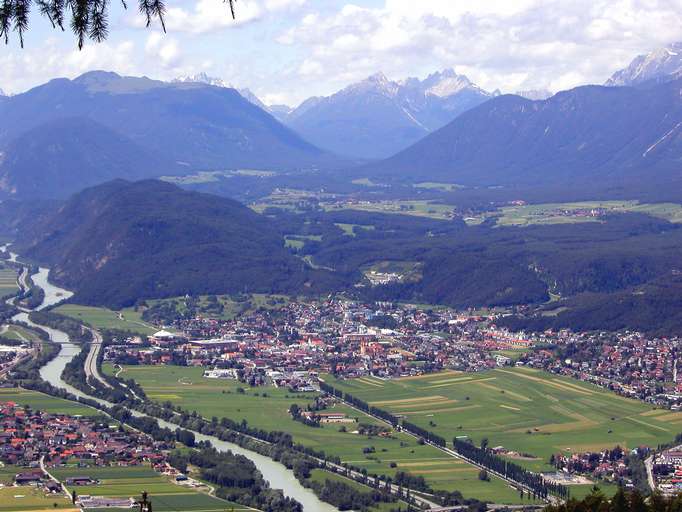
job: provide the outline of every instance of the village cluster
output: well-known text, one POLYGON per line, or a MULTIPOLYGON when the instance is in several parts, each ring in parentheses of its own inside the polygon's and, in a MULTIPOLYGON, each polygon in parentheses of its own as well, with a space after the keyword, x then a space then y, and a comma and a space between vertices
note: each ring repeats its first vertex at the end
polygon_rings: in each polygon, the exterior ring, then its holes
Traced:
POLYGON ((383 303, 369 305, 337 300, 309 303, 293 302, 277 310, 262 310, 242 315, 232 320, 222 320, 200 316, 176 319, 171 325, 147 338, 121 339, 105 348, 105 360, 118 364, 163 364, 172 363, 210 368, 208 377, 237 378, 252 383, 271 383, 297 388, 310 386, 317 372, 330 372, 348 378, 371 375, 383 378, 401 377, 452 368, 464 371, 478 371, 511 364, 513 360, 498 351, 512 349, 527 349, 533 345, 533 340, 496 327, 486 318, 472 314, 456 313, 450 310, 429 310, 383 303))
MULTIPOLYGON (((95 418, 63 415, 31 410, 11 402, 0 403, 0 461, 5 466, 15 466, 22 469, 14 476, 14 486, 30 486, 41 489, 47 494, 65 494, 65 486, 72 487, 98 485, 97 479, 89 475, 88 468, 108 466, 131 466, 150 465, 160 472, 171 474, 173 470, 165 461, 170 447, 165 443, 155 441, 150 437, 95 418), (76 465, 82 468, 82 474, 71 477, 60 483, 50 475, 50 470, 67 465, 76 465)), ((96 499, 98 506, 122 506, 116 499, 94 498, 88 494, 81 499, 92 501, 96 499)), ((123 505, 130 507, 129 499, 123 505)), ((93 503, 88 502, 88 506, 92 507, 93 503)))
POLYGON ((677 360, 682 340, 675 338, 653 338, 644 336, 638 333, 572 333, 565 330, 558 333, 546 335, 545 345, 539 345, 522 357, 520 361, 527 365, 595 384, 624 396, 635 398, 663 407, 679 411, 682 407, 682 381, 677 371, 677 360))

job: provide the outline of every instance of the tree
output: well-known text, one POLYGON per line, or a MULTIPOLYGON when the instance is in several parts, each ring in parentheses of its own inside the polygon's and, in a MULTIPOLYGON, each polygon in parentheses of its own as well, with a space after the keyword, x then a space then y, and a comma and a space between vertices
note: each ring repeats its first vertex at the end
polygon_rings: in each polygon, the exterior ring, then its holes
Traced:
MULTIPOLYGON (((24 40, 24 32, 28 30, 29 14, 33 5, 37 6, 39 13, 48 18, 54 28, 65 30, 65 24, 69 24, 72 30, 78 39, 78 45, 81 49, 86 39, 101 42, 107 38, 109 30, 109 8, 110 2, 106 0, 0 0, 0 36, 5 37, 5 42, 9 43, 9 34, 12 29, 17 32, 22 48, 24 40)), ((166 29, 164 18, 166 8, 164 0, 138 0, 138 8, 140 12, 146 19, 146 25, 149 27, 154 19, 158 20, 165 33, 166 29)), ((236 0, 223 0, 224 3, 228 3, 232 17, 235 18, 235 8, 236 0)), ((123 7, 127 9, 126 0, 121 0, 123 7)))

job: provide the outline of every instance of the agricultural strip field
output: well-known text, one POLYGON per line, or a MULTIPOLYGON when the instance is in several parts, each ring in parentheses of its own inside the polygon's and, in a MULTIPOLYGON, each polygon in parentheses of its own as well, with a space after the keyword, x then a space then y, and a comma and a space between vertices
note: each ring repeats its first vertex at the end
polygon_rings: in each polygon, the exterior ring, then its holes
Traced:
MULTIPOLYGON (((225 501, 172 482, 170 478, 159 473, 146 466, 128 467, 66 467, 49 469, 55 477, 63 482, 70 477, 89 477, 100 482, 93 485, 67 487, 69 491, 74 490, 80 495, 85 495, 118 498, 133 498, 138 499, 143 491, 147 491, 155 511, 163 512, 180 511, 214 512, 232 510, 254 510, 243 506, 225 501)), ((96 511, 100 509, 89 509, 96 511)))
MULTIPOLYGON (((404 434, 393 432, 391 437, 370 437, 356 433, 357 423, 337 424, 324 424, 318 428, 307 426, 292 419, 288 413, 289 406, 294 403, 303 408, 315 398, 315 393, 298 394, 289 392, 285 389, 270 387, 251 388, 234 380, 212 379, 203 378, 203 368, 169 366, 125 366, 121 378, 134 379, 141 385, 149 398, 162 403, 168 401, 199 413, 205 417, 227 417, 236 421, 246 420, 251 425, 265 430, 290 432, 296 442, 339 457, 343 461, 367 469, 368 473, 384 474, 392 476, 399 470, 423 476, 434 489, 459 490, 466 496, 501 503, 519 503, 519 494, 498 478, 484 483, 478 479, 478 469, 427 445, 419 445, 415 439, 404 434), (373 447, 374 453, 363 453, 363 449, 373 447), (238 392, 238 388, 245 388, 243 393, 238 392)), ((343 412, 362 423, 377 425, 383 424, 360 412, 345 406, 337 406, 334 411, 343 412)), ((371 379, 365 386, 380 391, 384 381, 371 379)), ((104 373, 115 373, 111 365, 103 365, 104 373)))
POLYGON ((131 309, 127 309, 120 312, 113 311, 105 308, 93 307, 68 304, 55 308, 54 312, 74 318, 90 325, 95 328, 102 329, 113 329, 129 331, 133 334, 148 335, 157 331, 158 329, 142 320, 140 314, 131 309))
POLYGON ((8 295, 15 293, 18 289, 17 282, 17 272, 14 268, 2 266, 0 269, 0 297, 8 295))
POLYGON ((450 443, 455 436, 469 436, 477 445, 486 437, 491 447, 502 446, 526 456, 515 458, 515 462, 536 471, 552 471, 548 461, 552 454, 592 451, 615 447, 632 448, 643 445, 654 447, 661 443, 670 442, 682 429, 682 414, 668 411, 654 411, 650 405, 623 397, 582 382, 527 368, 512 368, 473 374, 446 372, 383 382, 381 387, 367 384, 366 379, 336 380, 330 376, 324 377, 329 383, 369 403, 397 415, 406 417, 409 421, 443 436, 450 443))
POLYGON ((0 402, 14 402, 21 406, 27 405, 34 409, 50 413, 65 414, 75 416, 79 415, 84 416, 97 416, 101 414, 94 409, 75 402, 54 397, 36 391, 19 388, 0 388, 0 402))

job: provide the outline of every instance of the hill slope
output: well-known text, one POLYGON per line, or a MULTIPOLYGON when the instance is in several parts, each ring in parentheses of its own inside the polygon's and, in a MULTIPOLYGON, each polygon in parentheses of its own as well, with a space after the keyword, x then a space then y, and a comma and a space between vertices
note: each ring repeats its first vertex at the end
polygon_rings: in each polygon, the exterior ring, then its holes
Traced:
MULTIPOLYGON (((55 143, 63 148, 63 160, 80 158, 77 151, 89 151, 89 143, 96 144, 99 150, 111 155, 121 152, 121 138, 125 139, 138 147, 135 158, 123 158, 97 175, 92 167, 53 168, 53 172, 70 173, 70 178, 77 184, 82 177, 82 183, 102 182, 114 176, 123 177, 144 177, 183 173, 193 170, 242 168, 293 169, 332 165, 337 159, 313 146, 265 112, 245 99, 234 89, 195 83, 170 83, 151 80, 147 78, 122 77, 114 73, 91 72, 72 80, 58 79, 0 102, 0 151, 19 150, 17 141, 22 137, 28 138, 38 129, 47 134, 50 124, 74 118, 86 119, 104 127, 89 135, 88 145, 75 140, 68 143, 60 131, 53 132, 55 143), (116 134, 107 136, 102 129, 107 129, 116 134), (140 151, 145 151, 145 158, 140 158, 140 151)), ((10 166, 5 172, 28 189, 7 187, 3 191, 19 196, 28 194, 43 180, 42 167, 38 161, 22 169, 23 176, 20 181, 10 166)), ((48 153, 53 140, 43 137, 35 140, 33 146, 38 152, 48 153)), ((83 186, 77 188, 63 187, 68 192, 79 191, 83 186)))
POLYGON ((474 186, 557 185, 581 183, 594 187, 601 186, 647 183, 679 183, 682 178, 680 159, 682 152, 682 79, 645 88, 587 86, 560 93, 545 101, 532 101, 516 96, 500 96, 463 114, 448 125, 394 156, 356 171, 364 176, 373 175, 428 181, 443 181, 474 186))
POLYGON ((117 180, 84 191, 74 196, 60 209, 27 232, 17 243, 20 254, 52 267, 51 278, 76 292, 75 300, 82 304, 105 305, 116 308, 130 305, 139 299, 195 294, 252 292, 300 292, 321 287, 328 273, 307 269, 304 263, 286 250, 282 238, 270 225, 269 220, 232 200, 186 191, 166 183, 150 180, 133 183, 117 180))
POLYGON ((163 156, 148 151, 131 140, 90 119, 81 116, 50 121, 29 130, 9 142, 0 161, 0 189, 8 193, 30 198, 65 197, 74 191, 116 178, 137 179, 167 173, 178 166, 163 156))

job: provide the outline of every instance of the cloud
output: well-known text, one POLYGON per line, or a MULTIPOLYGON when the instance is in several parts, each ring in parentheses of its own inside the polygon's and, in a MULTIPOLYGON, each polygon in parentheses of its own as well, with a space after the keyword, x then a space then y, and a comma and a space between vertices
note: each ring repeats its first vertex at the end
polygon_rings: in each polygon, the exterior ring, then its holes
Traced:
POLYGON ((486 0, 437 0, 417 2, 410 0, 385 0, 381 7, 365 7, 348 3, 324 15, 310 11, 294 26, 281 33, 277 40, 280 44, 294 46, 302 55, 297 71, 303 80, 313 81, 325 77, 328 84, 359 80, 381 69, 394 78, 418 75, 440 68, 451 67, 467 72, 474 81, 489 89, 566 88, 585 83, 602 83, 613 72, 626 64, 638 53, 682 39, 682 0, 486 0))
MULTIPOLYGON (((181 2, 169 3, 164 21, 169 32, 185 32, 193 34, 204 34, 238 27, 260 19, 274 12, 303 6, 307 0, 241 0, 236 3, 236 18, 232 19, 228 4, 222 0, 197 0, 192 7, 183 6, 181 2)), ((130 13, 127 17, 128 25, 137 28, 145 28, 146 20, 138 14, 130 13)))
POLYGON ((173 38, 166 36, 159 32, 152 32, 148 37, 145 46, 145 51, 148 57, 160 63, 163 68, 177 68, 181 62, 181 53, 177 41, 173 38))
POLYGON ((58 47, 56 39, 51 37, 46 39, 40 46, 5 53, 0 56, 0 67, 3 71, 2 87, 6 92, 18 93, 52 78, 62 77, 73 78, 85 72, 95 69, 103 69, 115 71, 122 74, 133 74, 140 69, 136 64, 134 43, 128 39, 115 43, 86 44, 81 51, 70 47, 66 50, 58 47))

